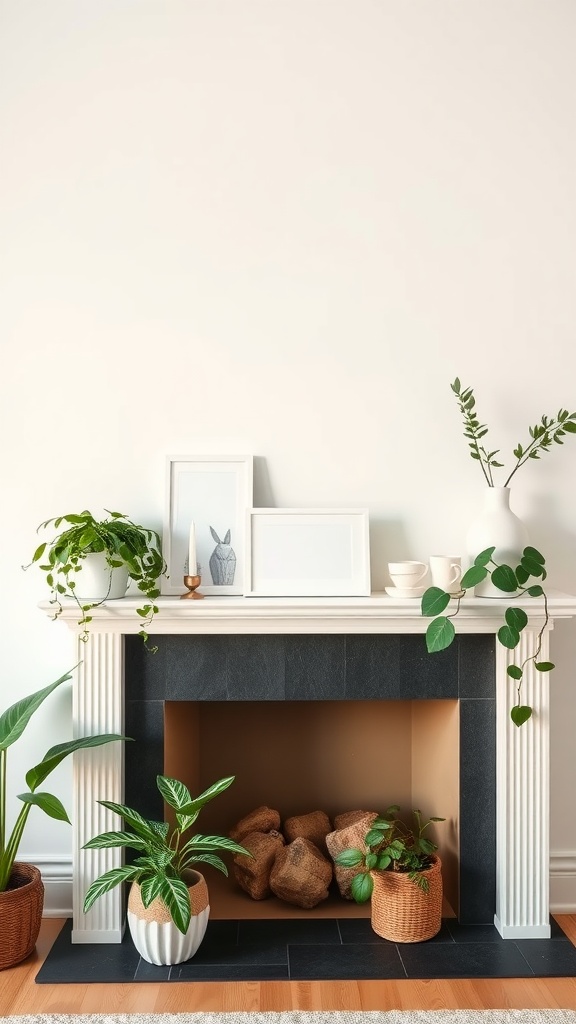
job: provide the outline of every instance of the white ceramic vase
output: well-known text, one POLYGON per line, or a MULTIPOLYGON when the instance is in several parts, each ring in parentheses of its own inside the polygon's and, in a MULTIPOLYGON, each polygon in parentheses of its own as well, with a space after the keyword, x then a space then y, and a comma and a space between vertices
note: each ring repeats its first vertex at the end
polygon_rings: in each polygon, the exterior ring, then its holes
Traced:
POLYGON ((139 883, 133 883, 130 889, 127 914, 128 925, 135 946, 143 959, 155 965, 170 965, 183 962, 191 958, 199 947, 206 931, 210 912, 208 891, 204 875, 189 868, 186 872, 185 880, 188 886, 192 912, 190 923, 186 933, 182 934, 174 923, 164 902, 158 896, 146 909, 141 899, 139 883))
POLYGON ((80 567, 79 571, 70 574, 70 578, 74 581, 76 598, 81 601, 95 601, 120 599, 125 596, 128 583, 128 570, 125 566, 110 568, 106 560, 105 552, 94 552, 86 555, 79 563, 80 567))
MULTIPOLYGON (((499 564, 517 565, 520 560, 523 550, 529 542, 528 532, 524 524, 510 508, 510 489, 506 487, 490 487, 485 490, 482 509, 469 528, 466 539, 466 548, 471 565, 479 553, 489 547, 496 547, 492 558, 499 564)), ((475 588, 475 596, 498 598, 506 596, 496 587, 489 577, 475 588)))

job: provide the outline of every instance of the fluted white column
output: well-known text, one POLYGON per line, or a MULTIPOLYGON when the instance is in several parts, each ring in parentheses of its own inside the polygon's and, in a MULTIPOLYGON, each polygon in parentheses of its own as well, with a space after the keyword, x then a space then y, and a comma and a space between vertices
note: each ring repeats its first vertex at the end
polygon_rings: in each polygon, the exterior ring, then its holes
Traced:
MULTIPOLYGON (((124 751, 122 742, 114 742, 74 753, 73 927, 72 938, 73 943, 89 943, 120 942, 123 934, 124 918, 121 886, 101 897, 86 915, 83 911, 84 897, 91 882, 102 873, 122 864, 122 850, 82 850, 83 845, 97 834, 122 827, 121 818, 96 803, 101 799, 124 802, 124 751)), ((124 672, 123 635, 111 633, 92 633, 87 643, 78 642, 80 664, 74 694, 73 715, 75 736, 106 733, 123 734, 124 712, 124 672)))
MULTIPOLYGON (((549 674, 535 671, 532 660, 525 668, 522 682, 521 703, 533 707, 533 713, 529 721, 518 727, 510 720, 510 710, 516 701, 516 682, 506 675, 507 666, 513 662, 519 665, 534 653, 539 628, 531 626, 522 633, 520 646, 511 652, 497 644, 496 713, 497 755, 496 771, 497 785, 497 865, 495 926, 504 938, 546 938, 550 936, 549 893, 549 674)), ((549 635, 546 631, 538 661, 549 661, 549 635)))

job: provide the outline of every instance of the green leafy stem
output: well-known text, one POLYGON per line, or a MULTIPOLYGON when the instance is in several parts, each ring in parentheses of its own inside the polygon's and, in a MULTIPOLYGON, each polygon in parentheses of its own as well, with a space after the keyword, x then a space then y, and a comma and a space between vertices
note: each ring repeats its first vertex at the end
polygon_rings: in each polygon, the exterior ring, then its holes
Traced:
MULTIPOLYGON (((561 445, 566 434, 576 434, 576 412, 572 413, 565 409, 560 409, 555 416, 542 416, 540 422, 529 428, 530 441, 524 446, 519 443, 513 451, 516 461, 504 484, 506 488, 520 467, 530 460, 538 460, 541 454, 548 451, 554 443, 561 445)), ((462 388, 459 377, 450 386, 456 397, 464 423, 464 436, 468 441, 471 457, 479 462, 486 481, 490 487, 494 487, 493 468, 503 468, 503 463, 496 460, 501 450, 489 451, 485 444, 481 444, 488 432, 487 426, 481 423, 476 412, 476 403, 473 389, 469 387, 462 388)))
MULTIPOLYGON (((537 635, 534 653, 519 664, 514 663, 507 666, 507 675, 516 682, 516 703, 509 713, 515 726, 522 726, 532 715, 534 709, 521 703, 522 684, 525 668, 531 661, 538 672, 549 672, 555 668, 554 663, 539 660, 542 648, 542 642, 549 620, 548 602, 546 593, 540 583, 530 583, 531 579, 546 580, 545 557, 534 547, 525 547, 519 564, 514 568, 506 564, 497 564, 492 557, 496 548, 490 547, 480 553, 462 577, 460 593, 456 596, 436 587, 428 588, 422 597, 421 608, 423 616, 435 616, 426 631, 426 643, 429 654, 449 648, 457 633, 452 620, 458 615, 462 599, 467 591, 490 577, 493 585, 505 594, 514 595, 515 600, 525 595, 531 598, 544 598, 544 621, 537 635), (454 611, 446 615, 442 614, 453 598, 456 602, 454 611)), ((503 647, 512 650, 519 645, 522 633, 528 622, 528 616, 522 607, 510 606, 505 611, 503 624, 497 632, 497 639, 503 647)))

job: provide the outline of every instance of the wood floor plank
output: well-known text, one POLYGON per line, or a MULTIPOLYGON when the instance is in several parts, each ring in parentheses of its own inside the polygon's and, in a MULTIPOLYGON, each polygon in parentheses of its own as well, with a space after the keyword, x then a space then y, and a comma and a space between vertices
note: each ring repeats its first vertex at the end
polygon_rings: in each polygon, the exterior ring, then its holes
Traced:
MULTIPOLYGON (((562 1008, 576 1010, 576 978, 418 980, 313 982, 151 983, 116 985, 99 984, 81 985, 36 985, 35 976, 64 922, 44 918, 36 951, 23 963, 0 973, 0 1015, 35 1013, 100 1013, 209 1012, 307 1010, 339 1010, 539 1008, 562 1008)), ((556 918, 576 946, 576 914, 556 918)))

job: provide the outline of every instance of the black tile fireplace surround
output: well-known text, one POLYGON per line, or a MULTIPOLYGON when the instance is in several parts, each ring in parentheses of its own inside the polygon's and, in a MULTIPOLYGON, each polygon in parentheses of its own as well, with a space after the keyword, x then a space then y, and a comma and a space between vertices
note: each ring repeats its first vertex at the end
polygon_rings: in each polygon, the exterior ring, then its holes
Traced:
POLYGON ((153 655, 147 652, 138 636, 125 636, 125 732, 138 741, 125 746, 125 802, 150 818, 162 818, 163 810, 155 785, 156 775, 164 771, 164 701, 267 701, 458 700, 460 740, 460 851, 459 856, 460 924, 493 924, 495 908, 496 848, 495 681, 495 638, 488 634, 460 635, 448 650, 429 656, 423 635, 358 634, 336 635, 250 635, 170 635, 156 638, 159 650, 153 655))
POLYGON ((242 701, 397 700, 456 699, 460 702, 460 920, 444 919, 440 933, 429 942, 397 945, 377 937, 368 919, 210 920, 204 941, 191 961, 172 967, 155 967, 140 959, 127 932, 121 944, 72 945, 70 922, 66 923, 35 980, 40 984, 198 981, 343 980, 575 976, 576 949, 553 920, 551 939, 503 940, 494 926, 496 857, 495 840, 496 794, 495 745, 495 643, 492 634, 461 635, 447 651, 429 657, 421 635, 253 635, 216 636, 158 636, 158 654, 148 655, 138 637, 125 637, 126 733, 139 741, 126 746, 126 802, 152 818, 163 815, 154 780, 163 770, 165 701, 242 701))

